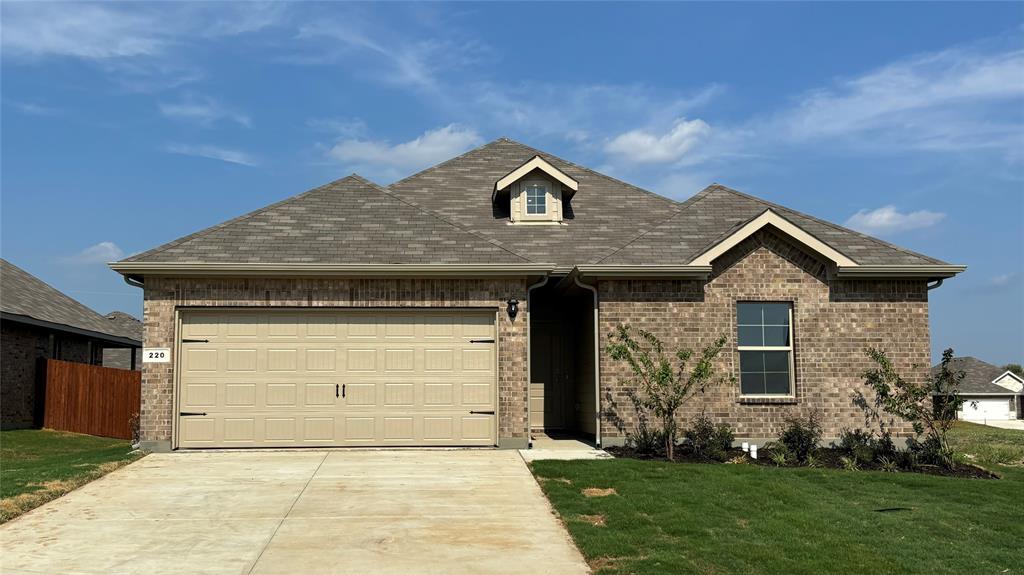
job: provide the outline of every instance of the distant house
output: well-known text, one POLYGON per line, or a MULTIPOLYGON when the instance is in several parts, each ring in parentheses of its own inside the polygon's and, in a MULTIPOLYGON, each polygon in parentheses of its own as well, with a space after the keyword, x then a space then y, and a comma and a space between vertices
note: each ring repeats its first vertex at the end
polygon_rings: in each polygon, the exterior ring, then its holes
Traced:
POLYGON ((105 317, 7 261, 0 258, 0 427, 5 429, 38 426, 42 419, 43 392, 38 370, 39 359, 46 358, 133 369, 138 366, 135 356, 142 343, 142 324, 124 312, 115 312, 105 317))
MULTIPOLYGON (((972 357, 953 358, 951 367, 952 371, 963 371, 965 376, 960 385, 960 393, 965 402, 958 414, 959 419, 970 421, 980 421, 1021 419, 1024 411, 1024 379, 1007 370, 972 357)), ((933 374, 937 373, 941 365, 932 367, 933 374)))

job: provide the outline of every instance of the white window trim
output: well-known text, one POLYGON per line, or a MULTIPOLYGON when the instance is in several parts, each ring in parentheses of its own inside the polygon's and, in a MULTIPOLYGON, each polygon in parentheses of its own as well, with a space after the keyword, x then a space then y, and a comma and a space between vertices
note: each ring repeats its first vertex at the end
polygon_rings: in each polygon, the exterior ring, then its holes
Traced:
POLYGON ((562 214, 562 208, 560 204, 561 192, 560 184, 543 178, 530 178, 519 182, 517 191, 518 205, 513 216, 512 223, 551 224, 561 224, 562 214), (527 214, 527 189, 532 185, 545 185, 546 193, 545 202, 546 212, 539 214, 527 214))
POLYGON ((549 217, 552 206, 549 201, 551 194, 550 190, 551 185, 536 180, 523 183, 523 200, 524 216, 549 217), (529 200, 531 188, 540 187, 544 190, 543 204, 544 210, 540 212, 529 213, 530 205, 529 200))
POLYGON ((738 342, 739 324, 737 310, 735 325, 737 332, 737 351, 789 351, 788 357, 789 369, 789 392, 784 394, 743 394, 742 389, 742 375, 741 366, 739 371, 740 399, 778 398, 785 399, 795 399, 795 372, 794 349, 795 339, 794 334, 793 311, 793 302, 744 300, 736 300, 736 310, 740 304, 748 303, 755 304, 778 303, 785 303, 789 305, 788 314, 789 318, 789 346, 741 346, 738 342))

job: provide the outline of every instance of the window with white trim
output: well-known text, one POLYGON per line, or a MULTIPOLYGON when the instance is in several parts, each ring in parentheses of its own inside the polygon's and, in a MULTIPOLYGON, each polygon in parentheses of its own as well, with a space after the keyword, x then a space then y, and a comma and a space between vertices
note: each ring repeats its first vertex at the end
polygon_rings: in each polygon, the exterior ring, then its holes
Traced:
POLYGON ((741 396, 793 396, 793 337, 792 304, 771 302, 737 302, 738 346, 740 357, 740 376, 741 396))
POLYGON ((543 184, 529 184, 526 188, 526 213, 529 215, 542 215, 547 213, 547 186, 543 184))

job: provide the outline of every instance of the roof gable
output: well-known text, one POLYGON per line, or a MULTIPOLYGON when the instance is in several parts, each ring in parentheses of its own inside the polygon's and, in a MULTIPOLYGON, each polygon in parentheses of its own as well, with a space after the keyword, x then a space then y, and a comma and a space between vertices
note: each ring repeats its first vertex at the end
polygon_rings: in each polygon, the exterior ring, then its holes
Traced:
POLYGON ((542 172, 562 185, 564 195, 567 190, 566 199, 570 198, 574 192, 578 191, 579 185, 578 181, 569 176, 540 156, 536 155, 529 160, 507 174, 495 183, 494 194, 506 189, 513 184, 535 171, 542 172))
POLYGON ((943 266, 948 264, 840 226, 737 191, 727 187, 716 184, 706 188, 680 205, 679 211, 625 246, 602 259, 600 263, 623 265, 641 265, 652 262, 681 265, 689 264, 762 214, 769 210, 782 219, 854 263, 857 268, 888 265, 909 266, 943 266))
POLYGON ((1024 379, 1012 372, 1007 370, 1002 374, 994 379, 992 383, 996 385, 1007 389, 1014 392, 1020 392, 1024 391, 1024 379))
MULTIPOLYGON (((950 370, 954 372, 963 371, 964 377, 960 384, 960 394, 965 395, 987 394, 1000 395, 1012 395, 1014 391, 993 382, 1004 376, 1007 372, 1001 368, 973 357, 966 356, 953 358, 950 364, 950 370)), ((934 377, 941 369, 941 364, 934 365, 931 371, 934 377)))
POLYGON ((699 265, 710 266, 713 261, 744 240, 748 238, 766 226, 771 226, 775 228, 806 246, 840 266, 857 266, 856 262, 792 223, 769 208, 713 245, 693 259, 690 265, 699 265))

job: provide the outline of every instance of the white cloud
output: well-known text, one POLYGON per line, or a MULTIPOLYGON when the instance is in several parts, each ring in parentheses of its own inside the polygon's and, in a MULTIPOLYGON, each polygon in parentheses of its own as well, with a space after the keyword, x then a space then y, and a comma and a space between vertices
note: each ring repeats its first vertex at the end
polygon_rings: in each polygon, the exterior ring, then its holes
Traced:
POLYGON ((105 263, 118 260, 124 256, 123 250, 114 243, 109 241, 103 241, 87 248, 75 255, 64 259, 65 262, 76 264, 88 264, 105 263))
POLYGON ((27 115, 38 116, 54 116, 59 115, 63 112, 60 109, 31 102, 9 101, 7 102, 20 112, 27 115))
POLYGON ((67 56, 88 59, 97 59, 151 55, 158 53, 166 47, 169 40, 160 33, 160 23, 152 12, 122 9, 127 5, 110 4, 5 2, 2 45, 6 55, 17 57, 67 56))
POLYGON ((899 212, 895 206, 889 205, 872 210, 860 210, 846 221, 845 226, 869 234, 888 234, 930 227, 939 223, 945 218, 945 214, 926 210, 921 210, 905 213, 899 212))
POLYGON ((166 152, 183 155, 199 157, 217 160, 225 162, 254 167, 258 165, 258 161, 251 155, 242 151, 234 150, 211 145, 200 145, 170 144, 165 147, 166 152))
POLYGON ((451 158, 481 143, 482 139, 474 130, 453 124, 426 132, 422 135, 410 141, 392 145, 386 142, 356 139, 347 139, 337 142, 328 152, 329 156, 348 165, 367 170, 369 172, 390 176, 409 173, 451 158))
POLYGON ((762 128, 766 134, 802 143, 827 138, 836 138, 854 143, 901 148, 950 151, 981 148, 1019 149, 1024 143, 1024 129, 1017 114, 1006 114, 1024 104, 1024 49, 1006 49, 980 44, 914 56, 805 94, 794 108, 784 111, 762 128))
POLYGON ((678 162, 698 145, 708 138, 711 132, 710 126, 701 119, 689 120, 683 118, 676 120, 671 130, 663 134, 657 134, 642 130, 632 130, 616 136, 605 144, 604 149, 608 154, 631 163, 642 164, 666 164, 678 162))
POLYGON ((1001 288, 1009 286, 1016 280, 1016 273, 1008 273, 995 276, 991 278, 988 283, 990 287, 997 288, 1001 288))
POLYGON ((251 121, 248 116, 226 108, 213 98, 190 95, 180 102, 172 103, 163 102, 159 104, 160 113, 167 117, 192 121, 208 126, 222 120, 231 121, 245 127, 251 127, 251 121))

